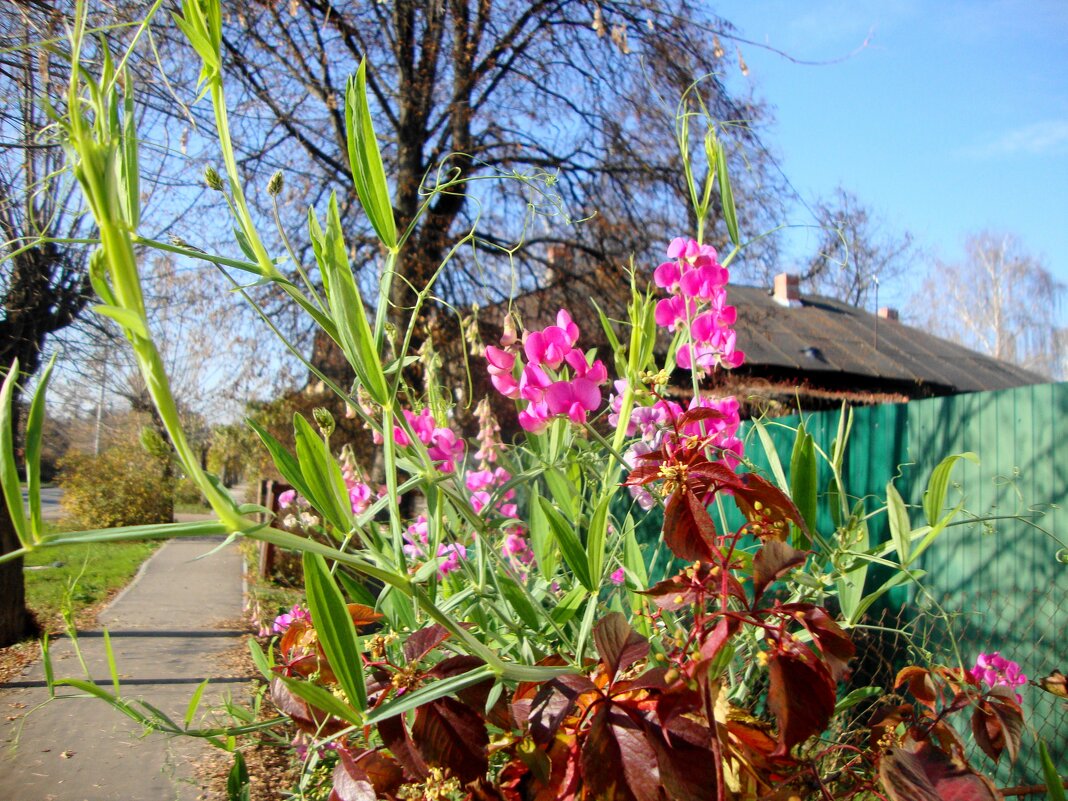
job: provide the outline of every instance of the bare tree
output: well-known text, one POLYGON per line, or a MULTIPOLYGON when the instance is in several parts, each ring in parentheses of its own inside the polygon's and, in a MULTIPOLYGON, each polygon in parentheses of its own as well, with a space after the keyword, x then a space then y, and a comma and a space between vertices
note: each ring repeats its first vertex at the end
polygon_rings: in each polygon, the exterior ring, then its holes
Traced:
MULTIPOLYGON (((36 373, 47 336, 73 323, 89 299, 88 250, 53 240, 83 236, 87 233, 69 182, 64 182, 62 149, 42 136, 49 122, 37 99, 43 94, 63 85, 63 60, 51 57, 48 52, 30 45, 63 34, 63 16, 45 3, 11 2, 0 11, 0 128, 0 299, 0 363, 6 370, 17 357, 23 383, 36 373)), ((0 564, 0 646, 20 639, 27 629, 21 559, 0 564)), ((0 511, 0 548, 4 554, 19 547, 6 508, 0 511)))
MULTIPOLYGON (((459 234, 478 220, 478 247, 461 255, 440 279, 437 292, 449 303, 498 298, 543 280, 552 254, 568 251, 567 263, 579 277, 592 265, 621 261, 633 253, 652 258, 667 239, 690 228, 673 135, 674 108, 683 91, 700 77, 710 116, 725 123, 724 135, 734 146, 735 179, 754 234, 766 229, 760 214, 779 196, 760 159, 744 162, 740 150, 753 140, 763 109, 728 92, 724 80, 732 69, 718 38, 732 35, 730 25, 691 0, 653 0, 640 4, 611 0, 507 0, 500 2, 398 0, 390 3, 244 0, 230 5, 223 35, 241 116, 233 122, 234 137, 252 181, 262 187, 271 171, 284 168, 294 213, 286 219, 299 229, 305 203, 319 203, 331 189, 343 190, 342 211, 349 237, 369 232, 358 211, 345 154, 345 80, 365 57, 370 67, 368 84, 393 190, 396 218, 401 231, 410 224, 439 178, 457 171, 469 177, 520 176, 514 181, 460 183, 431 199, 403 254, 393 300, 398 310, 412 306, 413 288, 422 288, 459 234), (578 226, 549 224, 563 217, 590 219, 578 226), (509 271, 521 266, 518 288, 509 271)), ((363 263, 373 264, 373 239, 356 241, 363 263)), ((711 232, 715 245, 726 243, 722 224, 711 232)), ((372 269, 362 276, 368 286, 376 278, 372 269)))
POLYGON ((811 291, 832 297, 855 306, 865 307, 880 287, 890 285, 905 275, 912 264, 915 254, 912 238, 908 232, 898 235, 889 232, 855 194, 839 187, 831 199, 819 202, 814 210, 821 229, 816 254, 810 259, 802 279, 811 291))
POLYGON ((1060 311, 1066 288, 1054 278, 1042 262, 1026 250, 1012 234, 985 231, 967 238, 965 245, 966 259, 961 262, 936 262, 910 305, 919 324, 933 333, 995 357, 1058 379, 1065 375, 1065 332, 1060 311))

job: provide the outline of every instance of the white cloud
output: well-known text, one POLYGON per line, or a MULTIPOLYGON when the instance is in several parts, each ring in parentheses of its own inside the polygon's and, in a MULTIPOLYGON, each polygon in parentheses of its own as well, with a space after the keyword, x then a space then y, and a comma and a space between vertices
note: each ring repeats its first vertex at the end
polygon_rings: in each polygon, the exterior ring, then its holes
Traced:
POLYGON ((960 154, 968 158, 982 159, 1016 155, 1060 155, 1068 152, 1068 120, 1052 120, 1031 124, 1008 131, 985 142, 961 150, 960 154))

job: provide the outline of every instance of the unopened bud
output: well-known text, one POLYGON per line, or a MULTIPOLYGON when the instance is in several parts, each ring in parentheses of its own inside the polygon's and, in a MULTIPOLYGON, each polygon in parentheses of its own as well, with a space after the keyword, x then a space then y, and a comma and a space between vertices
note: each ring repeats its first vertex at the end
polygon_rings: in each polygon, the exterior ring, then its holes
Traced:
POLYGON ((222 179, 218 172, 211 166, 206 166, 204 173, 204 178, 205 182, 210 189, 217 191, 223 191, 224 187, 222 179))
POLYGON ((272 196, 276 196, 281 193, 284 186, 284 180, 282 171, 278 170, 272 175, 268 183, 267 188, 268 193, 272 196))
POLYGON ((329 438, 334 431, 336 426, 335 421, 331 413, 326 408, 320 407, 313 408, 313 417, 321 432, 324 437, 329 438))
POLYGON ((513 316, 508 312, 504 318, 502 335, 500 341, 501 347, 506 349, 515 344, 518 340, 517 332, 513 316))

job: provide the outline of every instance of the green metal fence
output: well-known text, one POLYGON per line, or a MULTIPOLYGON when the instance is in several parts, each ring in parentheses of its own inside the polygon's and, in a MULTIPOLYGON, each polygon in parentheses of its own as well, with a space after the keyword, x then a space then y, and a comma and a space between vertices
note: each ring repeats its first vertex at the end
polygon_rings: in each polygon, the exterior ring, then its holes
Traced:
MULTIPOLYGON (((1068 384, 1052 384, 855 409, 843 477, 850 496, 865 498, 868 512, 879 507, 891 478, 904 499, 913 505, 913 525, 922 524, 921 497, 934 468, 948 454, 975 451, 981 464, 960 461, 955 469, 948 502, 963 501, 967 513, 987 520, 951 527, 923 556, 925 594, 900 593, 882 613, 923 633, 922 641, 937 659, 952 663, 949 631, 932 615, 937 605, 952 616, 952 629, 964 660, 974 660, 977 653, 997 650, 1016 661, 1031 678, 1068 668, 1068 647, 1060 632, 1068 623, 1068 567, 1062 545, 1068 537, 1068 384)), ((1058 707, 1050 696, 1033 687, 1023 690, 1029 728, 1017 766, 1000 765, 997 779, 1004 784, 1031 784, 1041 782, 1035 735, 1045 739, 1061 772, 1068 771, 1068 712, 1058 707)), ((805 425, 818 446, 829 453, 838 428, 838 411, 804 415, 805 425)), ((787 470, 795 429, 800 419, 795 416, 768 422, 780 460, 787 470)), ((888 538, 884 514, 870 521, 873 542, 888 538)), ((767 467, 767 460, 750 432, 748 456, 760 467, 767 467)), ((818 486, 826 488, 830 476, 825 470, 818 486)), ((818 525, 823 532, 834 528, 823 518, 818 525)))

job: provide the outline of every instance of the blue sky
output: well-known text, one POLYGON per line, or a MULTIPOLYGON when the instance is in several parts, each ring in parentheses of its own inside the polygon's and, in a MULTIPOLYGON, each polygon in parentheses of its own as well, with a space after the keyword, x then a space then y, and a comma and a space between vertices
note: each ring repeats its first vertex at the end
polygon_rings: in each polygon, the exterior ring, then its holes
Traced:
MULTIPOLYGON (((893 230, 909 230, 930 256, 952 261, 962 258, 965 235, 987 228, 1012 233, 1063 282, 1068 284, 1068 0, 978 0, 974 1, 864 0, 724 0, 715 4, 716 11, 738 27, 740 37, 781 50, 798 60, 833 63, 802 65, 755 45, 740 44, 754 92, 775 106, 776 122, 768 137, 772 151, 779 154, 786 176, 807 201, 830 195, 839 183, 856 194, 893 230)), ((790 222, 812 222, 802 207, 790 222)), ((803 251, 805 234, 797 235, 794 246, 803 251)))

